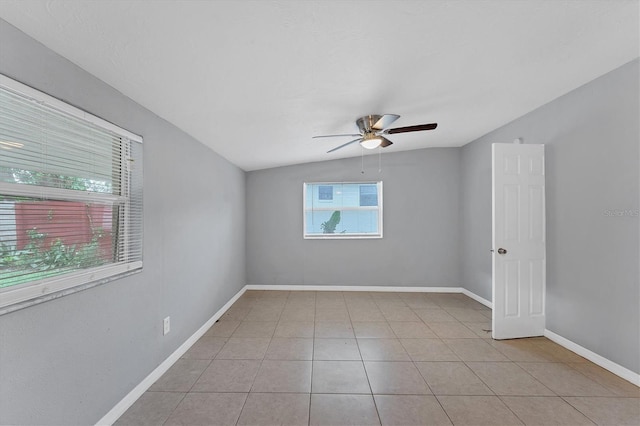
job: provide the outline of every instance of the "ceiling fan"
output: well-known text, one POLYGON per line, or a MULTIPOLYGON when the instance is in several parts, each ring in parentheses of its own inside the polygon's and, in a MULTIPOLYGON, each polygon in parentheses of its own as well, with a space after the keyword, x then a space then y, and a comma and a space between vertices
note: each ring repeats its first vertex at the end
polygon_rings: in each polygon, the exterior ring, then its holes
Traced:
POLYGON ((326 152, 329 153, 345 147, 353 143, 359 142, 362 147, 368 149, 374 149, 378 147, 386 147, 392 145, 392 142, 383 135, 420 131, 431 130, 437 128, 437 123, 424 124, 394 128, 386 128, 397 120, 401 116, 394 114, 385 114, 383 115, 368 115, 357 119, 356 124, 360 132, 357 134, 343 134, 314 136, 313 138, 344 137, 357 137, 357 138, 326 152))

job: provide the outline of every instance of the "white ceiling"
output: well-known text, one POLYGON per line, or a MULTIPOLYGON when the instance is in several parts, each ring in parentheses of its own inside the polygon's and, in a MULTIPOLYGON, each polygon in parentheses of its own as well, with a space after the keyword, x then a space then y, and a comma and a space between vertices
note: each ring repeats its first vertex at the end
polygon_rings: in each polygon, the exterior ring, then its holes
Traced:
POLYGON ((438 122, 437 130, 389 136, 394 144, 383 152, 431 147, 461 146, 591 80, 639 56, 639 0, 583 1, 506 0, 338 1, 220 1, 80 1, 0 0, 0 17, 172 123, 245 170, 249 170, 361 155, 357 143, 329 155, 326 151, 350 139, 310 139, 316 134, 353 133, 358 116, 376 113, 394 113, 402 116, 393 126, 438 122))

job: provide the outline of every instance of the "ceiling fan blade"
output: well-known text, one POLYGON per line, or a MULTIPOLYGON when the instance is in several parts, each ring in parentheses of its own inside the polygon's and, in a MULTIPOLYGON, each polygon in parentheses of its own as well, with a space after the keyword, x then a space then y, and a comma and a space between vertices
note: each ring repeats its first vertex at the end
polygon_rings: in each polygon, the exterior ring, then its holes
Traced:
POLYGON ((312 138, 322 138, 341 137, 361 137, 361 135, 359 134, 335 134, 333 135, 325 135, 313 136, 312 138))
POLYGON ((431 124, 426 124, 410 126, 396 128, 388 129, 383 132, 385 134, 391 134, 411 132, 419 131, 432 130, 437 127, 437 123, 429 123, 431 124))
POLYGON ((371 128, 377 130, 383 130, 397 120, 401 116, 394 114, 385 114, 379 118, 372 126, 371 128))
POLYGON ((382 141, 380 145, 383 149, 384 148, 393 144, 390 140, 382 136, 378 136, 382 141))
POLYGON ((328 151, 326 152, 329 153, 330 153, 340 149, 349 145, 356 142, 360 142, 362 140, 361 136, 360 138, 356 139, 339 146, 328 151))

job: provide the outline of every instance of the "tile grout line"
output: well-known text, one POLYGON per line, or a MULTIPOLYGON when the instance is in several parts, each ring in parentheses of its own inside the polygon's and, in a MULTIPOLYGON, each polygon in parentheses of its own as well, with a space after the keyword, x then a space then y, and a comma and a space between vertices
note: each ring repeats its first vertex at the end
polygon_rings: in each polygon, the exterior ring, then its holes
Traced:
POLYGON ((315 337, 316 323, 317 301, 317 292, 314 291, 314 305, 313 303, 314 309, 313 321, 312 342, 312 351, 311 370, 311 374, 309 394, 309 399, 308 418, 307 425, 311 425, 311 409, 312 405, 313 385, 313 370, 315 359, 315 337))
POLYGON ((185 398, 188 393, 189 392, 185 393, 184 394, 178 403, 171 411, 167 417, 163 422, 162 424, 165 425, 177 408, 182 402, 185 398))
MULTIPOLYGON (((475 377, 486 386, 489 391, 493 393, 493 396, 497 397, 500 402, 506 407, 508 411, 512 413, 521 423, 525 424, 525 422, 513 411, 509 405, 505 403, 502 397, 507 395, 499 395, 472 369, 468 362, 493 362, 491 361, 472 361, 464 360, 460 358, 462 363, 468 368, 475 377)), ((521 368, 517 363, 513 361, 507 356, 503 354, 497 348, 492 348, 504 356, 508 361, 512 363, 525 372, 530 375, 527 371, 521 368)), ((542 385, 542 386, 550 391, 555 394, 555 392, 548 388, 532 376, 532 378, 542 385)), ((449 347, 445 342, 443 343, 449 347)), ((452 351, 454 349, 450 348, 452 351)))
MULTIPOLYGON (((618 395, 615 390, 615 388, 611 388, 607 385, 603 383, 598 382, 597 380, 593 379, 572 365, 575 364, 586 364, 592 361, 587 360, 587 363, 569 362, 571 361, 562 362, 573 370, 576 371, 607 390, 612 393, 611 397, 628 397, 625 395, 618 395)), ((635 398, 640 398, 640 392, 638 392, 635 398)), ((614 374, 609 372, 608 372, 606 369, 607 373, 614 374)), ((617 376, 615 377, 624 380, 617 376)))
MULTIPOLYGON (((184 400, 189 393, 190 393, 197 382, 211 364, 212 363, 215 356, 214 354, 214 358, 211 359, 210 359, 208 364, 207 365, 198 376, 193 383, 189 388, 184 394, 178 403, 171 411, 165 420, 164 419, 163 426, 169 420, 178 407, 184 400)), ((181 359, 185 359, 183 354, 183 357, 179 358, 178 361, 181 359)), ((160 380, 160 378, 159 378, 156 382, 160 380)), ((150 391, 147 390, 145 393, 150 391)), ((161 376, 162 377, 165 375, 161 376)))
MULTIPOLYGON (((276 326, 271 334, 271 336, 265 352, 260 360, 260 364, 254 377, 251 385, 248 392, 246 393, 246 397, 240 410, 235 424, 238 425, 239 420, 246 405, 246 403, 252 390, 259 373, 261 369, 270 345, 273 339, 273 335, 275 334, 275 330, 279 321, 282 312, 281 310, 276 321, 276 326)), ((252 306, 248 313, 243 319, 238 327, 242 324, 251 312, 256 306, 252 306)))
MULTIPOLYGON (((237 426, 239 422, 239 420, 246 405, 251 389, 252 388, 258 373, 262 364, 261 363, 259 367, 255 377, 254 378, 248 392, 246 392, 246 396, 244 400, 241 408, 238 414, 238 418, 236 420, 235 425, 237 426)), ((254 307, 255 306, 252 306, 248 313, 243 318, 240 322, 240 323, 236 328, 236 329, 240 327, 244 321, 244 320, 249 314, 254 307)), ((234 332, 235 334, 235 328, 234 330, 229 338, 230 340, 233 335, 234 332)), ((267 345, 267 349, 268 351, 268 347, 267 345)))
MULTIPOLYGON (((423 375, 415 361, 411 355, 409 355, 409 359, 410 358, 414 366, 432 394, 434 398, 442 410, 449 420, 453 426, 454 423, 449 414, 445 409, 438 397, 433 390, 429 384, 427 380, 423 375)), ((440 341, 442 340, 434 331, 430 329, 428 325, 413 309, 414 308, 409 307, 413 313, 417 316, 423 324, 437 336, 440 341)))
POLYGON ((580 413, 593 423, 597 425, 598 424, 596 420, 594 419, 593 419, 585 413, 583 412, 568 401, 565 398, 567 397, 563 396, 559 396, 563 401, 580 413))
POLYGON ((359 341, 356 335, 355 330, 351 316, 347 306, 347 314, 349 317, 349 321, 351 325, 353 333, 361 360, 360 361, 362 364, 370 391, 371 398, 373 402, 379 424, 382 425, 381 417, 379 411, 370 381, 369 376, 364 359, 361 352, 360 347, 359 341))
MULTIPOLYGON (((410 355, 410 358, 414 366, 418 371, 418 372, 436 400, 443 411, 451 423, 453 424, 453 421, 444 407, 442 403, 438 397, 433 391, 433 390, 426 379, 422 374, 419 369, 412 357, 410 355)), ((410 306, 409 308, 420 320, 428 329, 432 331, 445 346, 456 355, 456 357, 460 358, 443 340, 443 338, 441 337, 430 328, 426 321, 415 312, 410 306)), ((456 320, 451 322, 456 322, 461 324, 466 327, 466 325, 456 317, 451 314, 446 308, 437 304, 437 302, 433 302, 438 306, 438 308, 442 309, 450 315, 456 320)), ((460 359, 471 372, 477 377, 477 375, 470 368, 465 362, 460 359)), ((479 380, 492 392, 494 391, 478 377, 479 380)), ((473 338, 473 339, 481 337, 479 336, 473 338)), ((493 396, 496 396, 495 391, 493 396)), ((455 396, 460 396, 459 394, 455 396)), ((478 334, 474 332, 474 334, 478 334)))
POLYGON ((511 408, 503 399, 502 397, 508 395, 502 395, 504 396, 498 395, 496 395, 498 399, 516 418, 517 419, 524 425, 526 425, 525 421, 512 409, 511 408))

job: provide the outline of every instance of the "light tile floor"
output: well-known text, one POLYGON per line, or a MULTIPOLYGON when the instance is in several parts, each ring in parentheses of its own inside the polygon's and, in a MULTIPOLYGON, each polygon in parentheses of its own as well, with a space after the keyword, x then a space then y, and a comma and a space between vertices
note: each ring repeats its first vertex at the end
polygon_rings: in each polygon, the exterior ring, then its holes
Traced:
POLYGON ((117 425, 476 425, 554 424, 575 425, 640 425, 640 389, 545 338, 494 341, 489 337, 491 310, 461 294, 328 292, 247 291, 203 337, 118 420, 117 425))

